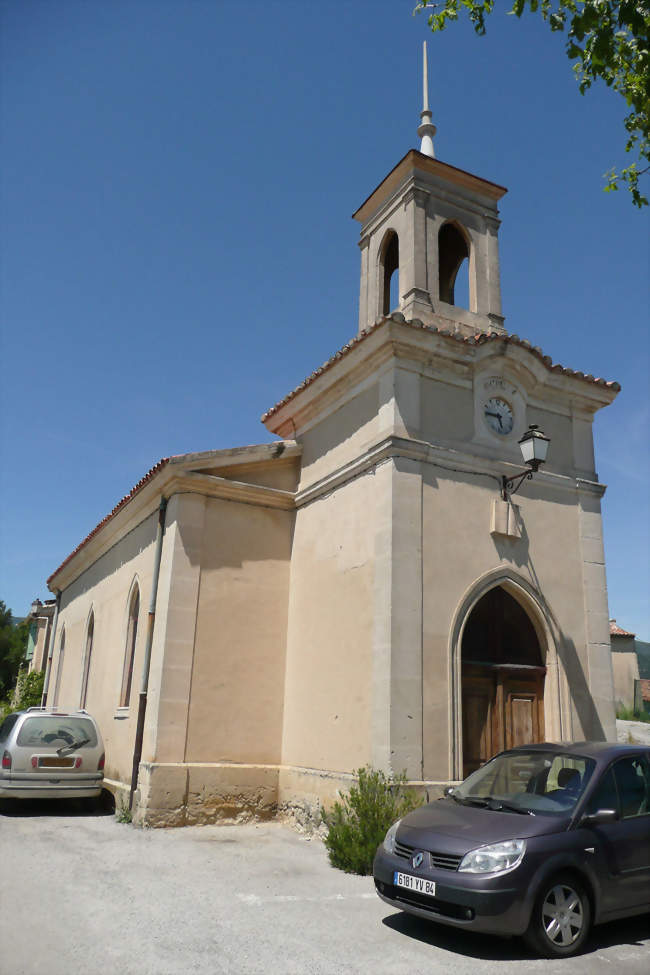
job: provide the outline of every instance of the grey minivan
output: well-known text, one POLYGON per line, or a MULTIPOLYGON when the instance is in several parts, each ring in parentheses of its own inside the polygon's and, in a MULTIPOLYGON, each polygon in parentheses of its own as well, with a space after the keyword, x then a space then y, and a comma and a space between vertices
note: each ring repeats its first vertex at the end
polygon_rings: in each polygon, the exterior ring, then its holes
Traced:
POLYGON ((99 729, 94 719, 84 710, 70 711, 42 708, 30 708, 24 711, 9 714, 0 725, 0 799, 53 798, 80 798, 92 800, 100 796, 104 777, 104 747, 99 729))
POLYGON ((650 911, 650 747, 596 743, 553 744, 543 743, 503 751, 470 775, 461 785, 447 790, 445 797, 415 810, 391 826, 374 859, 374 877, 377 894, 391 906, 446 925, 505 936, 523 935, 534 950, 547 957, 566 957, 579 951, 586 941, 591 925, 650 911))

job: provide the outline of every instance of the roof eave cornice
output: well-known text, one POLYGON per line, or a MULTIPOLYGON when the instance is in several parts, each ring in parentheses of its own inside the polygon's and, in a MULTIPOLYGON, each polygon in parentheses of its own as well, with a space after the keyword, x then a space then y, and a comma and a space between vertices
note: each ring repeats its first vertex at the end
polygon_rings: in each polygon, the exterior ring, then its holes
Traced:
POLYGON ((209 474, 192 471, 191 467, 215 465, 221 468, 244 463, 259 463, 300 456, 303 447, 293 441, 282 441, 274 443, 180 455, 160 461, 112 511, 108 514, 64 561, 46 581, 51 592, 62 591, 90 565, 103 555, 125 534, 156 510, 162 497, 170 497, 174 494, 186 492, 288 510, 294 506, 293 493, 260 485, 249 484, 209 474))
POLYGON ((320 411, 342 397, 346 391, 391 357, 429 361, 434 357, 450 360, 464 360, 469 368, 498 353, 526 368, 534 377, 535 385, 551 387, 564 398, 577 403, 588 413, 593 413, 612 402, 620 389, 620 385, 557 365, 537 347, 517 336, 494 333, 465 336, 453 331, 424 324, 418 320, 406 321, 401 313, 393 313, 357 335, 294 390, 262 416, 262 422, 276 435, 291 436, 320 411))
POLYGON ((72 552, 47 580, 47 585, 51 592, 63 591, 87 568, 113 546, 117 540, 155 511, 160 503, 160 499, 166 492, 166 487, 173 478, 173 474, 166 465, 162 470, 158 472, 133 496, 127 496, 117 509, 110 513, 72 552))
POLYGON ((393 193, 398 185, 406 179, 410 173, 421 172, 488 198, 496 204, 507 192, 506 188, 436 159, 427 156, 412 148, 387 175, 354 213, 352 217, 364 225, 387 196, 393 193))

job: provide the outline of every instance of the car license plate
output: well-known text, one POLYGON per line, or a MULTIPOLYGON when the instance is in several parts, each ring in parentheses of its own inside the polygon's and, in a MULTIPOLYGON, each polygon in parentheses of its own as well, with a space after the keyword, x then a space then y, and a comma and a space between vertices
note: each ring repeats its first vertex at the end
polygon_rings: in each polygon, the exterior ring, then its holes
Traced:
POLYGON ((436 883, 427 879, 410 875, 395 871, 393 885, 399 887, 433 897, 436 895, 436 883))
POLYGON ((38 768, 70 768, 74 767, 74 758, 48 756, 44 757, 40 757, 38 761, 38 768))

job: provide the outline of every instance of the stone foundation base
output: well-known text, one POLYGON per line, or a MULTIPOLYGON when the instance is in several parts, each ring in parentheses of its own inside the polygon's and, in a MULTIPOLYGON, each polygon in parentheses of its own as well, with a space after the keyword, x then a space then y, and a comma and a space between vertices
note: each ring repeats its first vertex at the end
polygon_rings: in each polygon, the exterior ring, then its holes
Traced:
MULTIPOLYGON (((261 820, 280 819, 309 834, 325 832, 322 816, 356 780, 352 774, 286 766, 252 765, 224 763, 142 763, 133 805, 133 822, 138 825, 153 827, 170 827, 219 823, 228 824, 261 820)), ((445 787, 451 782, 406 782, 406 787, 420 794, 426 801, 442 796, 445 787)), ((120 782, 106 779, 106 785, 115 795, 116 803, 128 801, 129 787, 120 782)))
POLYGON ((115 809, 117 813, 123 806, 128 806, 130 791, 130 785, 117 779, 109 778, 105 777, 102 784, 104 789, 108 791, 113 795, 115 803, 115 809))
POLYGON ((275 818, 277 810, 277 768, 272 766, 195 763, 164 764, 160 763, 141 763, 137 789, 134 799, 134 823, 154 827, 165 827, 216 823, 241 823, 256 819, 262 820, 275 818))

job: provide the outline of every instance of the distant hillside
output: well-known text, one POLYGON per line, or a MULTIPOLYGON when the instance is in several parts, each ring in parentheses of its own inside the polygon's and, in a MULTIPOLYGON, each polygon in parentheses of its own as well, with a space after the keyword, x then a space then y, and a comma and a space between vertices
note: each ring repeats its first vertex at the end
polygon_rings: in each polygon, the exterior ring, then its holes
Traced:
POLYGON ((642 641, 635 640, 635 647, 638 660, 639 672, 641 679, 650 679, 650 643, 642 641))

